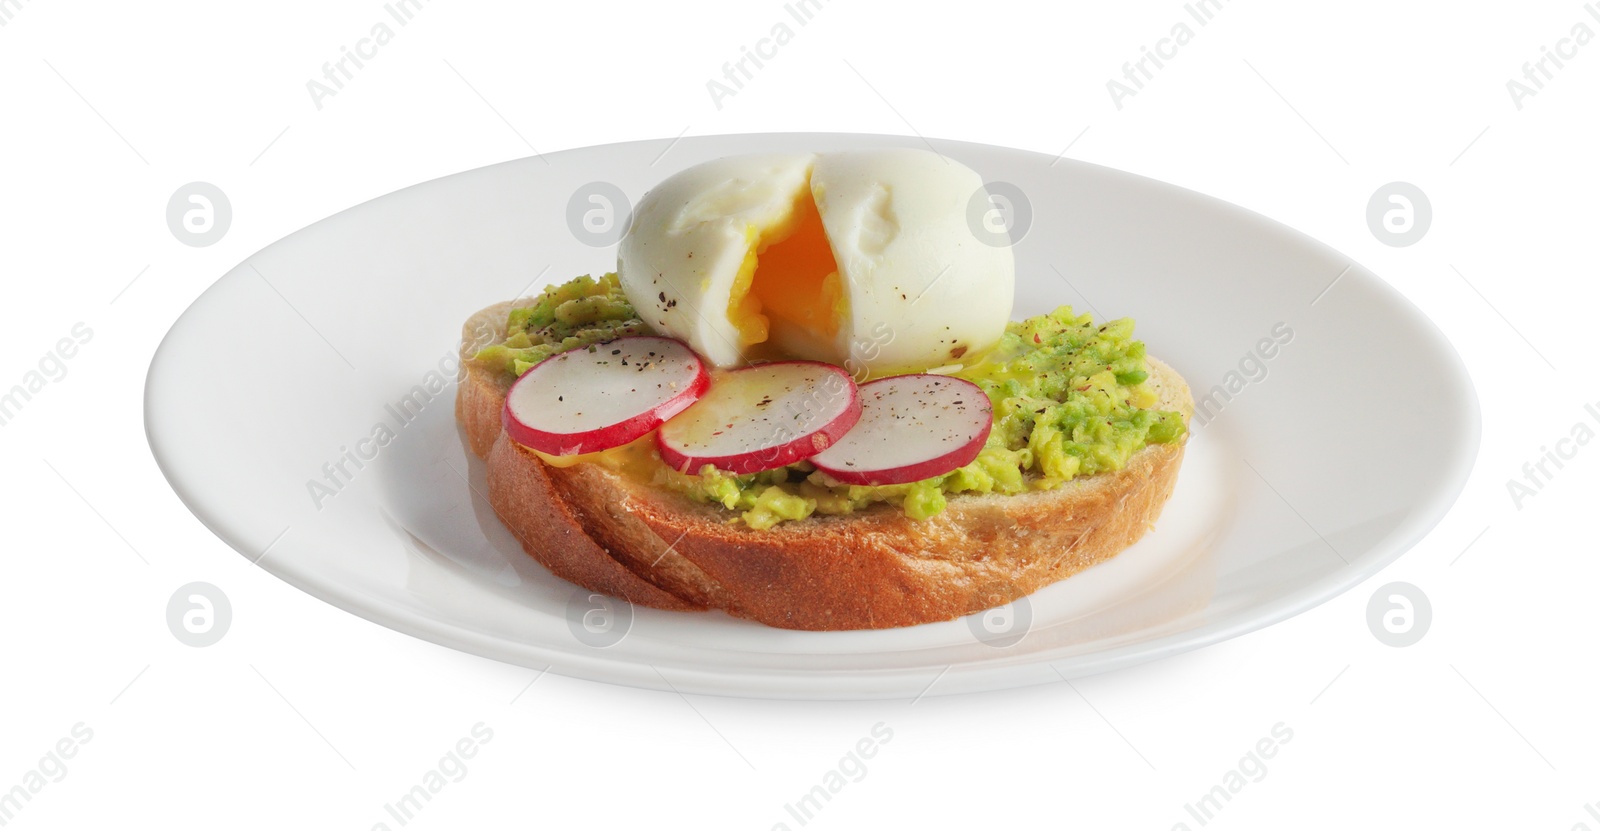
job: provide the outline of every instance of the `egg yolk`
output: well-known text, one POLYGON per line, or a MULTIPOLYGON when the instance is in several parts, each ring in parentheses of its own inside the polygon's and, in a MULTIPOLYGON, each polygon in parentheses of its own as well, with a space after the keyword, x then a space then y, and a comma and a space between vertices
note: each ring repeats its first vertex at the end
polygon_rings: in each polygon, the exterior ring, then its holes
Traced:
POLYGON ((729 319, 736 327, 745 346, 767 341, 773 318, 830 339, 837 334, 844 308, 844 296, 837 265, 809 187, 803 190, 786 220, 766 229, 746 227, 747 253, 736 278, 730 298, 729 319))

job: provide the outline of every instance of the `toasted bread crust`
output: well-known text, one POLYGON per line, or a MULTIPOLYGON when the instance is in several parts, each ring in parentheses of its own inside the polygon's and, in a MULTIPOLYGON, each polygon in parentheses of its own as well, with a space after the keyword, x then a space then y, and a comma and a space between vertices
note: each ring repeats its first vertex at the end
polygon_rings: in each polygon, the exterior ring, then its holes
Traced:
MULTIPOLYGON (((554 468, 504 436, 499 419, 508 382, 502 374, 469 361, 457 397, 457 416, 472 451, 487 462, 489 499, 496 512, 529 553, 565 580, 639 604, 670 609, 718 609, 776 627, 813 630, 888 628, 950 619, 1006 603, 1107 559, 1139 540, 1157 519, 1176 482, 1185 443, 1150 445, 1136 453, 1122 470, 1076 479, 1056 489, 1013 495, 950 494, 946 511, 926 521, 911 520, 896 506, 880 504, 848 516, 817 516, 759 531, 729 521, 733 514, 590 463, 554 468)), ((1151 358, 1151 380, 1165 408, 1192 414, 1189 388, 1173 369, 1151 358)), ((503 324, 510 302, 479 311, 467 324, 468 337, 487 321, 503 324)))

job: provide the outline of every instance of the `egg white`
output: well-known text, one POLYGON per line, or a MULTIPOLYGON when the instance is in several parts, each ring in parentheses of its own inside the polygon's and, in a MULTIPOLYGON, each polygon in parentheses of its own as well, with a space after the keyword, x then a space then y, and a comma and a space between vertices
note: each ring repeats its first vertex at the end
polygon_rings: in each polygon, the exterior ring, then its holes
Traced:
MULTIPOLYGON (((1014 301, 1015 272, 1013 252, 1009 246, 992 246, 979 239, 969 224, 968 205, 984 184, 976 171, 929 151, 914 148, 824 154, 815 162, 810 185, 838 265, 848 301, 848 315, 828 355, 857 363, 876 373, 941 366, 992 346, 1004 332, 1014 301)), ((833 360, 815 353, 815 359, 833 360)))
POLYGON ((635 209, 633 224, 619 251, 620 284, 643 319, 660 332, 681 338, 716 367, 739 366, 755 358, 784 356, 820 360, 846 367, 860 377, 944 366, 992 346, 1004 332, 1014 297, 1014 260, 1010 247, 985 244, 968 224, 968 205, 984 184, 976 171, 924 149, 892 149, 872 151, 730 157, 704 163, 675 174, 648 192, 635 209), (762 342, 750 344, 731 305, 741 272, 755 255, 755 279, 761 280, 759 247, 794 224, 800 199, 813 200, 837 268, 840 299, 832 313, 837 331, 830 333, 770 316, 762 342))

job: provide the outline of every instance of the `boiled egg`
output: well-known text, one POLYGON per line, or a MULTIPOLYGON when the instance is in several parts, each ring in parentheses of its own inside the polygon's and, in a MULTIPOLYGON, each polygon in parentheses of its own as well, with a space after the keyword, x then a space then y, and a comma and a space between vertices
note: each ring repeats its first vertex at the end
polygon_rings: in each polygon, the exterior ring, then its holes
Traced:
POLYGON ((924 149, 889 150, 729 157, 697 165, 668 178, 646 194, 635 209, 633 223, 619 250, 620 284, 642 318, 659 332, 681 338, 716 367, 731 367, 780 357, 819 360, 845 367, 860 377, 952 365, 997 343, 1012 311, 1015 277, 1011 248, 992 244, 974 230, 970 206, 991 204, 976 171, 924 149))

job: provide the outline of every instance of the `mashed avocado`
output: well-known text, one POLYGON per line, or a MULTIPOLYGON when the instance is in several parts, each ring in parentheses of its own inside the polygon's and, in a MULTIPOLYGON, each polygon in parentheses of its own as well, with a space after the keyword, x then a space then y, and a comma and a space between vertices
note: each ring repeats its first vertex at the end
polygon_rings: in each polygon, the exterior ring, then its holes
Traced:
MULTIPOLYGON (((670 469, 650 450, 652 482, 703 502, 722 504, 750 527, 761 529, 814 514, 844 515, 880 502, 894 504, 914 519, 926 519, 944 511, 947 493, 1014 493, 1055 488, 1073 478, 1119 469, 1146 444, 1177 442, 1186 431, 1181 413, 1151 409, 1158 397, 1145 383, 1148 377, 1144 343, 1132 339, 1134 321, 1122 318, 1099 326, 1065 305, 1052 312, 1009 324, 999 344, 951 374, 979 385, 993 402, 995 424, 985 446, 973 462, 948 474, 903 485, 861 486, 839 484, 805 462, 758 474, 735 476, 708 466, 690 475, 670 469)), ((479 352, 475 358, 517 375, 552 354, 622 336, 649 332, 620 290, 615 274, 595 279, 585 276, 548 290, 532 304, 511 310, 505 340, 479 352)), ((622 468, 626 455, 604 450, 594 461, 622 468)))
POLYGON ((587 274, 546 290, 531 305, 517 306, 510 311, 503 340, 478 352, 474 359, 500 368, 518 377, 536 364, 557 353, 629 335, 649 333, 622 291, 616 273, 607 273, 597 280, 587 274))

